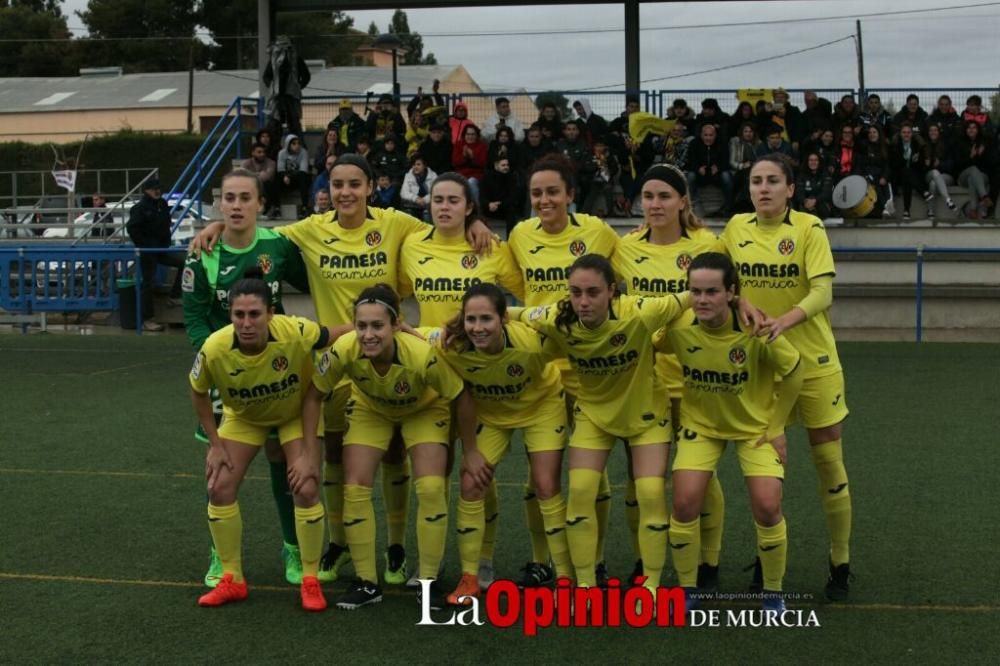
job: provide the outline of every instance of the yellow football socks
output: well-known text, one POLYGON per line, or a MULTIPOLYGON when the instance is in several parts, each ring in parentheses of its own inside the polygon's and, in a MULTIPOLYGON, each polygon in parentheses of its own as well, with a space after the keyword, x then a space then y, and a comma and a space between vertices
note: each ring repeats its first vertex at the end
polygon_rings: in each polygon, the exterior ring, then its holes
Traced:
POLYGON ((842 439, 831 441, 810 447, 819 482, 818 486, 831 544, 831 560, 834 566, 850 562, 849 550, 852 516, 852 510, 846 470, 843 462, 842 439))
POLYGON ((361 580, 374 583, 378 580, 377 576, 375 556, 375 544, 376 530, 374 510, 372 502, 372 487, 347 484, 343 486, 343 527, 356 574, 361 580))
POLYGON ((572 562, 575 570, 578 587, 596 587, 595 566, 596 562, 598 534, 596 504, 602 473, 591 469, 579 468, 569 470, 569 488, 566 515, 567 536, 572 562))
POLYGON ((458 547, 463 575, 477 575, 485 528, 485 517, 484 500, 467 500, 459 498, 457 506, 456 529, 458 547))
POLYGON ((410 464, 408 458, 401 463, 388 463, 383 461, 381 465, 383 498, 386 515, 387 537, 387 545, 398 545, 405 546, 406 527, 408 513, 410 489, 410 464))
POLYGON ((337 464, 326 462, 324 469, 323 489, 326 506, 326 512, 331 542, 342 546, 346 545, 346 538, 343 524, 344 500, 344 474, 342 464, 337 464))
POLYGON ((532 552, 531 561, 547 565, 549 558, 548 544, 545 535, 545 529, 536 494, 532 483, 528 481, 524 486, 524 502, 525 518, 529 533, 532 552))
POLYGON ((755 522, 758 544, 758 553, 760 558, 763 577, 763 588, 767 591, 781 591, 783 579, 786 567, 787 553, 787 538, 786 523, 783 517, 777 525, 770 527, 765 527, 755 522))
POLYGON ((221 561, 224 574, 232 574, 234 582, 239 583, 243 582, 241 556, 242 520, 238 502, 224 506, 218 506, 208 503, 208 518, 210 531, 212 536, 216 551, 221 561))
POLYGON ((570 556, 566 532, 566 504, 561 494, 557 494, 553 497, 546 499, 540 499, 538 502, 544 526, 548 547, 557 577, 562 577, 573 578, 573 568, 570 556))
POLYGON ((490 484, 485 495, 484 502, 485 527, 483 533, 482 545, 480 554, 480 558, 492 561, 494 554, 498 524, 499 510, 496 481, 494 478, 490 484))
POLYGON ((725 510, 724 495, 717 475, 713 474, 708 483, 702 506, 700 526, 701 536, 701 561, 712 566, 719 566, 725 510))
POLYGON ((325 532, 325 527, 323 523, 324 508, 321 502, 307 508, 294 507, 296 533, 300 550, 303 576, 317 577, 319 562, 323 552, 325 532))
POLYGON ((666 506, 665 479, 659 476, 635 478, 636 495, 638 503, 640 529, 638 535, 639 550, 643 564, 643 572, 647 579, 645 586, 654 589, 659 586, 666 556, 667 532, 669 525, 669 519, 666 506))
POLYGON ((448 515, 448 508, 446 500, 446 479, 442 476, 422 476, 414 481, 418 503, 416 535, 419 555, 419 577, 425 579, 437 579, 440 563, 443 556, 447 537, 448 515))
POLYGON ((678 584, 685 588, 697 588, 697 576, 700 553, 700 518, 687 522, 681 522, 675 515, 670 518, 669 539, 674 566, 678 577, 678 584))

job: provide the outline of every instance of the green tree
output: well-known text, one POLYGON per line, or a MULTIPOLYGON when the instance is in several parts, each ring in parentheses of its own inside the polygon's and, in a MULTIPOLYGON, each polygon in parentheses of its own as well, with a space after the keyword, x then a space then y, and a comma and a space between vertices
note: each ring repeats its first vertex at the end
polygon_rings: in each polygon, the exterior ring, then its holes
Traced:
POLYGON ((367 30, 367 34, 372 37, 377 37, 380 33, 379 29, 375 21, 371 21, 367 30))
POLYGON ((569 100, 561 92, 555 91, 547 91, 539 94, 534 101, 536 107, 540 112, 544 105, 551 102, 555 105, 563 119, 572 117, 569 106, 569 100))
POLYGON ((397 36, 406 49, 403 59, 403 65, 431 65, 438 64, 433 53, 429 53, 424 57, 423 52, 423 40, 421 34, 410 31, 407 14, 404 10, 396 9, 388 27, 388 32, 397 36))
POLYGON ((77 44, 72 41, 65 17, 61 13, 58 3, 53 0, 19 1, 0 1, 0 40, 19 40, 0 42, 0 77, 52 76, 71 76, 76 74, 79 67, 77 44))
POLYGON ((196 0, 89 0, 87 8, 76 13, 87 27, 93 39, 88 41, 84 50, 86 62, 92 66, 119 66, 130 72, 182 71, 188 69, 189 57, 193 55, 195 66, 201 68, 207 64, 211 50, 204 44, 194 38, 199 16, 196 0))

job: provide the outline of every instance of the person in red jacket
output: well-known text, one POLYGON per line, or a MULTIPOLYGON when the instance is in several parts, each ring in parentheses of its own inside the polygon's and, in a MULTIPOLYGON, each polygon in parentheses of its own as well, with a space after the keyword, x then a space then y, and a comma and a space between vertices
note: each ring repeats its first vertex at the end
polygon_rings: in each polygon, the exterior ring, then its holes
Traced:
POLYGON ((464 135, 465 128, 473 123, 468 117, 468 108, 466 104, 462 102, 456 102, 452 116, 448 120, 450 131, 452 145, 457 145, 461 143, 464 135))
POLYGON ((468 122, 459 141, 453 144, 452 155, 452 163, 454 170, 466 178, 472 188, 475 195, 474 200, 479 200, 479 182, 484 176, 488 153, 488 145, 481 140, 479 128, 475 124, 468 122))

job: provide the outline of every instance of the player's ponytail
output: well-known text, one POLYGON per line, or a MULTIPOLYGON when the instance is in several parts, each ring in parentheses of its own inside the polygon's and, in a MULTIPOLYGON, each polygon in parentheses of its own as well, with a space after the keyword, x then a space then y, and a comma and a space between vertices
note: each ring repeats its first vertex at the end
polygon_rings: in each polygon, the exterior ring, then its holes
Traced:
MULTIPOLYGON (((616 284, 614 272, 611 262, 604 256, 597 254, 585 254, 577 259, 570 267, 566 274, 567 280, 576 270, 591 270, 602 276, 609 287, 614 288, 616 284)), ((573 309, 569 298, 564 298, 557 303, 558 310, 555 321, 557 327, 562 327, 569 334, 571 325, 580 320, 573 309)), ((617 289, 614 294, 617 295, 617 289)))
POLYGON ((473 346, 465 330, 464 324, 465 310, 468 301, 475 297, 484 297, 489 300, 500 320, 504 320, 507 310, 506 298, 503 292, 497 285, 490 283, 476 283, 467 288, 462 298, 462 306, 460 312, 453 317, 445 326, 446 335, 445 339, 449 341, 448 346, 458 352, 470 350, 473 346))
POLYGON ((271 290, 268 284, 264 279, 264 271, 259 267, 255 266, 247 269, 243 274, 243 278, 238 281, 230 288, 228 296, 230 304, 239 296, 250 295, 259 297, 266 306, 271 307, 271 290))
POLYGON ((735 266, 732 261, 727 255, 715 252, 706 252, 696 256, 691 262, 687 270, 688 280, 690 284, 690 275, 692 271, 702 269, 719 270, 722 274, 724 287, 726 290, 733 289, 736 296, 738 296, 740 291, 739 279, 735 266))

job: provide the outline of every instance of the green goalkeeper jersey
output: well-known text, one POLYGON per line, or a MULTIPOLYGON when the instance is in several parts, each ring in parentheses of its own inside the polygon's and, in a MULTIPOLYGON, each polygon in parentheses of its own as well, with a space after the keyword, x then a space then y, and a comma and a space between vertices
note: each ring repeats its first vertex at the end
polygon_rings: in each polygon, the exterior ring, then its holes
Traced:
POLYGON ((269 229, 258 227, 253 241, 248 247, 239 249, 228 247, 220 240, 212 254, 202 253, 200 258, 188 256, 183 270, 182 283, 185 329, 194 347, 199 350, 210 334, 231 323, 230 319, 228 294, 231 287, 242 278, 247 270, 254 267, 260 268, 271 289, 271 303, 278 314, 283 313, 281 298, 282 294, 281 281, 286 281, 298 289, 308 293, 308 283, 303 262, 298 249, 291 241, 269 229))

